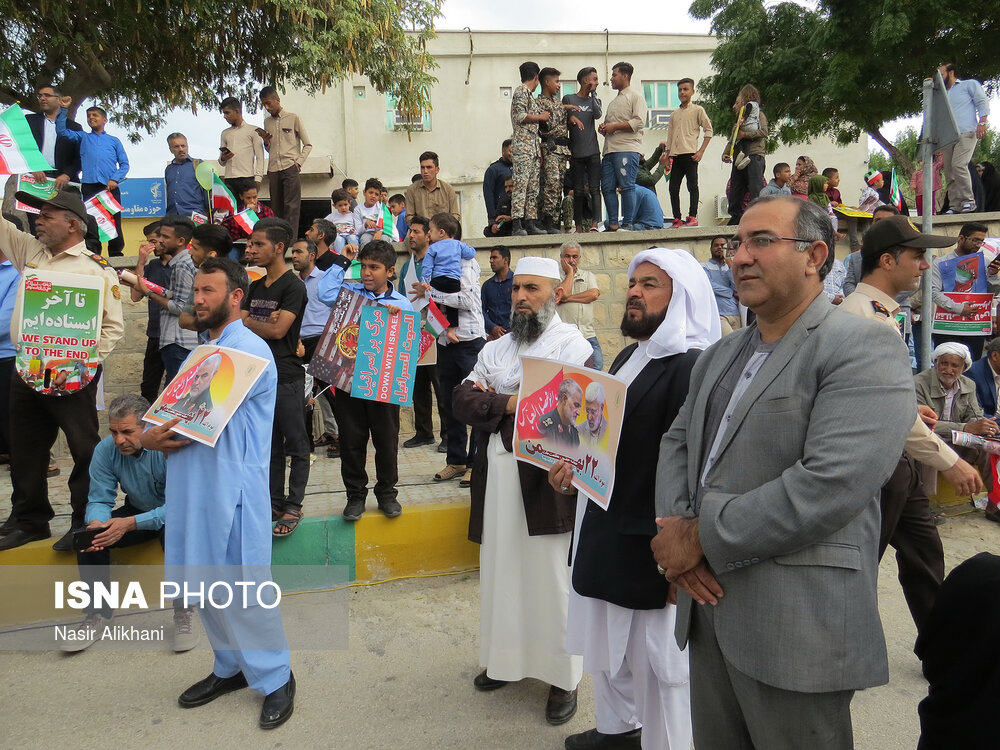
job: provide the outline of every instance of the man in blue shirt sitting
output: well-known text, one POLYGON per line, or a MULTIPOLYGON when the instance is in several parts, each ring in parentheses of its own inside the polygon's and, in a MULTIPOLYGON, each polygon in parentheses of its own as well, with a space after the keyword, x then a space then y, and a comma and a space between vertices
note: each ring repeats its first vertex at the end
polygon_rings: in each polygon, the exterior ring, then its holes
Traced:
MULTIPOLYGON (((95 448, 90 465, 90 485, 85 518, 86 529, 100 529, 89 548, 77 553, 80 579, 89 583, 92 592, 95 582, 108 586, 110 582, 110 549, 135 545, 156 538, 164 544, 166 462, 163 452, 143 448, 140 441, 143 431, 142 418, 151 404, 140 396, 128 394, 115 398, 108 407, 110 437, 105 437, 95 448), (115 508, 119 485, 126 496, 123 506, 115 508)), ((82 651, 98 640, 105 627, 110 624, 112 613, 110 606, 104 605, 100 611, 88 609, 83 624, 76 630, 89 634, 86 638, 61 641, 60 648, 67 652, 82 651)), ((177 598, 174 602, 175 652, 188 651, 197 645, 200 638, 193 630, 193 610, 182 606, 183 600, 177 598)))
POLYGON ((168 147, 175 158, 166 166, 164 175, 166 187, 166 215, 176 214, 189 217, 194 213, 207 214, 206 192, 197 181, 195 170, 200 161, 189 157, 187 137, 176 131, 167 137, 168 147))
POLYGON ((738 302, 735 295, 736 289, 730 262, 726 257, 726 246, 728 238, 721 236, 717 236, 712 239, 710 249, 711 259, 701 264, 710 281, 716 300, 720 315, 723 337, 742 327, 738 302))
MULTIPOLYGON (((125 178, 129 170, 128 158, 119 139, 106 133, 104 129, 108 121, 107 112, 99 107, 91 107, 86 110, 88 125, 92 128, 90 133, 67 129, 67 108, 72 101, 70 97, 63 97, 60 102, 62 106, 56 120, 56 131, 58 136, 79 144, 82 167, 81 192, 84 201, 107 189, 120 204, 121 198, 119 185, 125 178)), ((113 256, 122 256, 124 247, 121 219, 121 212, 114 214, 114 224, 118 235, 108 242, 108 255, 113 256)))

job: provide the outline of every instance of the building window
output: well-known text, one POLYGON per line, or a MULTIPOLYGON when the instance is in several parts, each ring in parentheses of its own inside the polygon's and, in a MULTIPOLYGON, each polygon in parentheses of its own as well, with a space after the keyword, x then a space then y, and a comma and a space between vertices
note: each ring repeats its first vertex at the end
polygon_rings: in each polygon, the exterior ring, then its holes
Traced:
POLYGON ((677 92, 677 81, 643 81, 643 91, 647 109, 647 116, 646 127, 653 129, 664 129, 668 127, 670 116, 673 110, 679 108, 680 102, 677 92))
POLYGON ((577 93, 579 88, 577 82, 575 81, 560 81, 560 102, 564 96, 577 93))
POLYGON ((431 128, 431 119, 429 111, 425 111, 416 117, 410 117, 397 108, 397 99, 391 94, 386 94, 386 129, 392 131, 403 131, 408 130, 419 132, 429 132, 431 128))

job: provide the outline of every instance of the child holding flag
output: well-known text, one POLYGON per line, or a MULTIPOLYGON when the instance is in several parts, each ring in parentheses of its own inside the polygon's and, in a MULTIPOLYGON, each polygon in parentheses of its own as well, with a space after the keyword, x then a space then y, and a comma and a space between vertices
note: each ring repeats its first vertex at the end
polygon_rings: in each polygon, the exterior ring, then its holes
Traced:
POLYGON ((244 243, 251 236, 256 220, 273 217, 274 213, 269 207, 259 202, 257 185, 252 179, 246 178, 237 187, 238 192, 237 197, 245 209, 238 213, 231 213, 224 218, 221 223, 227 230, 233 241, 244 243))
MULTIPOLYGON (((468 260, 475 257, 475 249, 455 238, 460 234, 460 224, 453 214, 441 211, 430 218, 430 245, 422 262, 421 277, 423 284, 415 287, 425 292, 430 288, 446 293, 456 293, 461 290, 462 260, 468 260)), ((442 305, 441 307, 448 321, 448 340, 454 342, 459 341, 454 329, 458 326, 458 309, 442 305)))

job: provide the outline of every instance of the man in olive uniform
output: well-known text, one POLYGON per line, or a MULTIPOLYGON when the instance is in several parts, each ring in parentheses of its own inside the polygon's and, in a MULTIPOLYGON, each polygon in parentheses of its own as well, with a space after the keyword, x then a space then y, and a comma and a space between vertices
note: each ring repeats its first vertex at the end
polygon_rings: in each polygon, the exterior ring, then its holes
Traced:
POLYGON ((550 119, 539 126, 541 141, 541 179, 543 187, 543 228, 550 234, 559 234, 559 217, 564 177, 567 161, 570 156, 569 136, 566 112, 560 98, 560 71, 550 67, 540 70, 539 77, 542 91, 537 100, 540 111, 550 113, 550 119))
POLYGON ((550 112, 540 112, 532 93, 538 84, 540 68, 537 64, 529 61, 521 64, 519 68, 521 83, 514 91, 511 104, 511 120, 513 131, 511 151, 513 163, 512 224, 512 236, 519 236, 544 234, 547 232, 536 225, 539 188, 540 148, 538 134, 538 123, 550 121, 550 112))
POLYGON ((559 443, 574 447, 580 445, 580 439, 576 424, 581 408, 584 394, 582 389, 576 381, 568 378, 562 381, 558 389, 557 407, 539 417, 539 425, 542 432, 545 436, 559 443))

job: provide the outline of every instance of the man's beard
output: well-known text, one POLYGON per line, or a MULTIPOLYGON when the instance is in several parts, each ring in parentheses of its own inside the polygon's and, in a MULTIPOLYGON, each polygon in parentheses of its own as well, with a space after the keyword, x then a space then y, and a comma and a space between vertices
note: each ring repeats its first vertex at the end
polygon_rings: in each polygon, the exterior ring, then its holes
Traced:
POLYGON ((549 298, 539 311, 530 313, 512 310, 510 332, 514 340, 519 343, 532 343, 537 341, 555 315, 555 296, 549 298))
POLYGON ((624 336, 639 340, 647 340, 652 336, 663 322, 667 312, 666 308, 658 314, 649 314, 642 303, 631 303, 631 307, 627 304, 626 311, 620 326, 621 332, 624 336), (628 309, 639 309, 642 313, 642 317, 635 319, 628 317, 628 309))
POLYGON ((206 318, 202 319, 195 316, 195 326, 197 331, 200 332, 219 327, 228 320, 230 311, 227 296, 216 308, 211 310, 209 314, 206 318))

